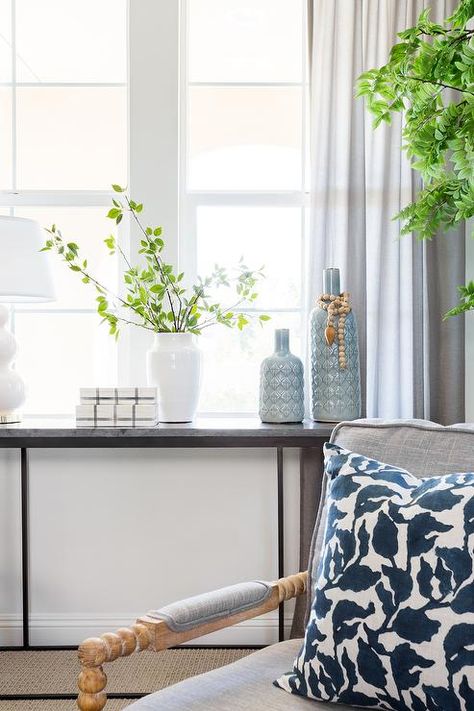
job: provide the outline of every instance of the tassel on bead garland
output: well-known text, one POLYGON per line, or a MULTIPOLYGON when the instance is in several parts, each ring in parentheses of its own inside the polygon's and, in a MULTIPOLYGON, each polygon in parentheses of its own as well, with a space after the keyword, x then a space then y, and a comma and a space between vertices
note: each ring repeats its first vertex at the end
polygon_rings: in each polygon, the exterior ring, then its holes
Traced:
POLYGON ((335 339, 336 333, 334 326, 330 325, 328 325, 325 330, 325 338, 327 345, 331 346, 333 343, 335 339))
POLYGON ((341 369, 345 369, 347 366, 345 346, 345 320, 351 309, 348 292, 344 292, 340 295, 324 294, 318 299, 318 306, 327 311, 327 323, 325 331, 325 339, 328 346, 332 346, 337 336, 338 344, 338 355, 339 365, 341 369), (335 319, 337 315, 339 318, 336 332, 335 319))

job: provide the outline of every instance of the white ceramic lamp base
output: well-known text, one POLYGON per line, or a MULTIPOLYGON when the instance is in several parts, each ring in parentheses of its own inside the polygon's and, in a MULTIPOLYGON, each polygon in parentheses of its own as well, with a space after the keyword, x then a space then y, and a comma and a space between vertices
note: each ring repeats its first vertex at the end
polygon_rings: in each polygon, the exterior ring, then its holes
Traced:
POLYGON ((24 383, 21 377, 16 371, 11 369, 11 365, 14 359, 17 349, 16 341, 12 333, 7 330, 6 326, 8 322, 9 313, 6 307, 0 304, 0 424, 7 424, 19 422, 21 418, 18 411, 25 399, 25 388, 24 383))

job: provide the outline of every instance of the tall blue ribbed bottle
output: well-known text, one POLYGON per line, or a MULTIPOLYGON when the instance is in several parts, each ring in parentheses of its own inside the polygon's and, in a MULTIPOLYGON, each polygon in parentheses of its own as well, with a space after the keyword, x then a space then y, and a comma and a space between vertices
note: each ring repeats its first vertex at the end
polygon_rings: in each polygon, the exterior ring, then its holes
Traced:
MULTIPOLYGON (((358 419, 361 415, 360 363, 357 326, 352 309, 346 316, 344 330, 345 368, 340 367, 338 338, 329 346, 325 335, 327 324, 328 312, 317 304, 311 314, 311 399, 312 417, 315 421, 332 422, 358 419)), ((341 294, 339 268, 323 269, 323 293, 337 296, 341 294)), ((335 316, 334 328, 337 334, 340 316, 335 316)))

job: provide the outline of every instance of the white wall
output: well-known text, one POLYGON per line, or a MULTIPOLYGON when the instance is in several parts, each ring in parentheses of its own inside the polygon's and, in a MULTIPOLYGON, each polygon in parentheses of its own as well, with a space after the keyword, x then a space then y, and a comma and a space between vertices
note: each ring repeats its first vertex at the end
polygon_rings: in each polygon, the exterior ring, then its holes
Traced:
MULTIPOLYGON (((31 547, 31 644, 71 644, 126 624, 148 610, 181 598, 240 581, 258 578, 271 580, 277 577, 277 534, 276 455, 274 450, 30 450, 31 547)), ((19 463, 17 451, 0 451, 0 518, 2 522, 0 545, 1 594, 0 599, 0 644, 16 644, 21 642, 19 463)), ((299 475, 297 450, 285 452, 286 572, 298 571, 299 475)), ((266 644, 277 640, 277 612, 204 639, 204 643, 266 644)), ((287 624, 291 623, 291 610, 288 605, 287 624)))

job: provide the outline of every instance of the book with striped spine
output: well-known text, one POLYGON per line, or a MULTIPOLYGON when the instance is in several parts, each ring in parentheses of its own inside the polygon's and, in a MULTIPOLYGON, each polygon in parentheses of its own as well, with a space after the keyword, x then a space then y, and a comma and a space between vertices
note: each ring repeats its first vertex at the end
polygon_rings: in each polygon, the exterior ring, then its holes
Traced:
POLYGON ((128 403, 114 404, 81 404, 76 406, 76 426, 81 427, 152 427, 158 425, 158 408, 157 404, 128 403))
POLYGON ((152 386, 142 386, 140 387, 86 387, 80 388, 80 404, 157 404, 157 388, 152 386))

